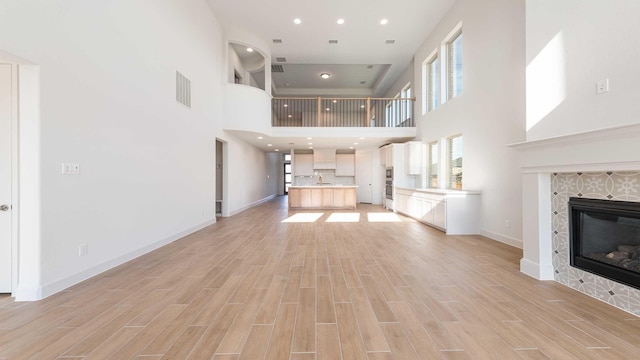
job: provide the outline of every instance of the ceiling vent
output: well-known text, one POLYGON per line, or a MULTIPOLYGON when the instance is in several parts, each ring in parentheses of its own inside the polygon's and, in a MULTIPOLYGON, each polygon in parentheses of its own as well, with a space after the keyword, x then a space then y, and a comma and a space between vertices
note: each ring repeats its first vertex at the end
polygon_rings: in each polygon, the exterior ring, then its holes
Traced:
POLYGON ((272 64, 271 67, 271 72, 274 73, 284 73, 284 70, 282 65, 272 64))
POLYGON ((394 44, 395 42, 395 40, 387 40, 386 39, 385 44, 394 44))
POLYGON ((281 39, 272 39, 273 43, 275 44, 279 44, 283 43, 283 40, 281 39))
POLYGON ((328 40, 329 44, 338 44, 338 40, 329 40, 329 42, 328 40))
POLYGON ((286 58, 287 57, 276 57, 276 61, 279 62, 285 62, 287 61, 286 58))
POLYGON ((362 85, 366 84, 366 81, 360 81, 360 84, 364 84, 362 85))
POLYGON ((369 65, 368 64, 367 69, 372 69, 375 67, 373 65, 369 65))

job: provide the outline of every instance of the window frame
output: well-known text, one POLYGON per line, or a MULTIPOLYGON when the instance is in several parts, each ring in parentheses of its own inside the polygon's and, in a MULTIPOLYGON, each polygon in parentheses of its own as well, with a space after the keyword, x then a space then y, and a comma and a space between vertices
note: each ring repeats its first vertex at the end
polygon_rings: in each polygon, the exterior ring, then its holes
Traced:
POLYGON ((437 140, 425 144, 427 145, 427 154, 426 158, 427 162, 426 167, 426 187, 432 189, 440 189, 440 169, 441 165, 440 158, 440 142, 437 140), (433 185, 432 179, 432 169, 435 169, 435 185, 433 185), (432 163, 435 158, 436 162, 432 163), (435 151, 432 150, 435 146, 435 151))
POLYGON ((439 53, 438 49, 434 49, 429 55, 423 63, 423 115, 436 109, 437 109, 440 104, 441 96, 439 96, 441 91, 440 70, 440 64, 438 64, 438 68, 435 72, 433 68, 435 60, 439 62, 439 53), (435 85, 431 83, 435 73, 436 78, 435 85), (435 93, 436 98, 433 97, 435 93))
POLYGON ((446 142, 447 180, 447 189, 454 189, 459 190, 463 188, 464 180, 463 176, 464 162, 464 139, 463 134, 457 134, 446 138, 446 142), (461 161, 459 173, 459 183, 457 180, 454 184, 454 169, 452 156, 453 152, 453 141, 459 137, 461 141, 460 157, 461 161))
POLYGON ((459 86, 460 89, 457 95, 454 91, 456 90, 455 63, 453 56, 453 45, 459 38, 461 42, 461 53, 464 54, 463 46, 464 42, 462 27, 462 23, 460 21, 454 28, 445 38, 442 47, 442 51, 445 55, 446 61, 446 72, 442 75, 447 78, 444 84, 443 84, 445 88, 443 92, 447 95, 447 100, 450 100, 462 94, 464 82, 462 78, 463 74, 463 66, 464 62, 461 56, 460 61, 460 74, 461 74, 459 86))

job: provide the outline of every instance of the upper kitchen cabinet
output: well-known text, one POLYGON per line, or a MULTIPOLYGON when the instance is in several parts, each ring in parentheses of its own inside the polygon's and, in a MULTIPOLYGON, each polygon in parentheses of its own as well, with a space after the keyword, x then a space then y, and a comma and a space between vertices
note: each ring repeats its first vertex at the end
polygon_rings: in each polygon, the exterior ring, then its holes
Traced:
POLYGON ((425 152, 425 146, 422 142, 418 141, 410 141, 405 144, 405 170, 408 175, 419 175, 422 173, 423 165, 423 155, 425 152))
POLYGON ((294 160, 293 164, 294 168, 294 176, 312 176, 314 173, 314 158, 312 154, 294 154, 294 160))
POLYGON ((313 155, 313 165, 314 169, 336 169, 336 149, 326 150, 314 150, 313 155))
POLYGON ((336 154, 336 167, 335 176, 355 176, 355 154, 336 154))

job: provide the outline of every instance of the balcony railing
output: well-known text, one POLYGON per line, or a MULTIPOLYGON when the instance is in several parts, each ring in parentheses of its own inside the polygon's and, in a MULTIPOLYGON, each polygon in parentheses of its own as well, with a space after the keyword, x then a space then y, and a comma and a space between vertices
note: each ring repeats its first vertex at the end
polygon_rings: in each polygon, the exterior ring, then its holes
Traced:
POLYGON ((415 98, 279 98, 272 98, 272 126, 277 127, 403 127, 415 127, 413 116, 413 105, 415 98))

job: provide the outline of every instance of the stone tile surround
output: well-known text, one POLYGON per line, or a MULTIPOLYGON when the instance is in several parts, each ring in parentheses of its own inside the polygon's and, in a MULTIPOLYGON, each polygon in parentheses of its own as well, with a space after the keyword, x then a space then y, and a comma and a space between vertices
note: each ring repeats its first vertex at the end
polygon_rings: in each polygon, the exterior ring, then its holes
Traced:
POLYGON ((552 258, 555 281, 640 317, 640 290, 610 280, 569 266, 569 246, 568 203, 569 197, 578 197, 611 200, 616 200, 640 202, 640 171, 615 171, 617 172, 553 173, 551 178, 552 230, 552 258))

